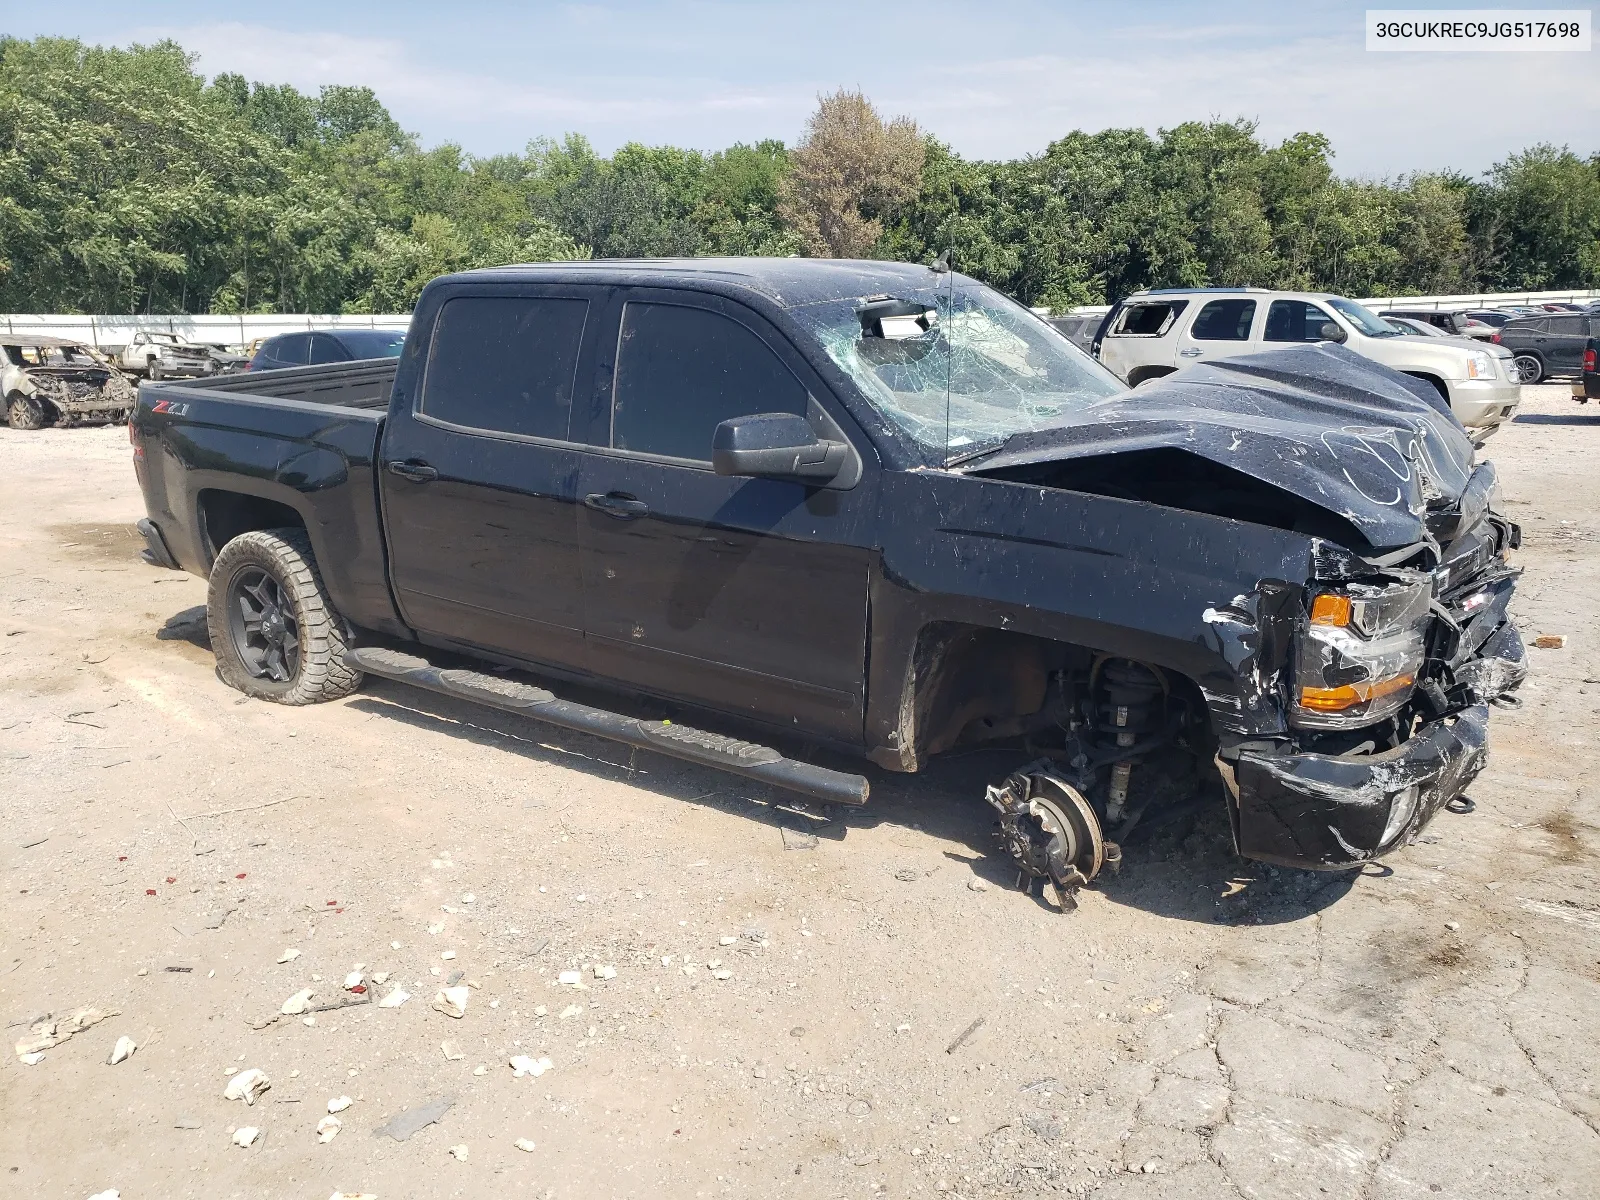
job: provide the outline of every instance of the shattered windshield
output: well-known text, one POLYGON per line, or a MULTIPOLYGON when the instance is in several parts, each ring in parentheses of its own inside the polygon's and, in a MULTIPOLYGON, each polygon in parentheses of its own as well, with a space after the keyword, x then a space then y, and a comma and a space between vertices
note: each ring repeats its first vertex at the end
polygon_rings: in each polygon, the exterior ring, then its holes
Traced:
POLYGON ((894 424, 943 464, 1001 446, 1011 436, 1072 423, 1074 416, 1097 401, 1124 390, 1124 385, 1034 314, 983 285, 958 277, 953 290, 941 285, 888 295, 818 302, 791 308, 792 315, 816 336, 832 359, 894 424))

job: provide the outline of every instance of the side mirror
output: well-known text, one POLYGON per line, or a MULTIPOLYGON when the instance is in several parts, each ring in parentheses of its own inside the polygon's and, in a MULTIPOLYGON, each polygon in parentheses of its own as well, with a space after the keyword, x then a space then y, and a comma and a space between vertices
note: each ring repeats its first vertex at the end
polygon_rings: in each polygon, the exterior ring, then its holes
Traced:
POLYGON ((721 422, 714 431, 712 446, 712 465, 717 475, 796 480, 820 484, 833 480, 845 464, 850 449, 845 442, 819 440, 806 418, 787 413, 766 413, 739 417, 721 422))
POLYGON ((1344 329, 1335 322, 1328 321, 1321 324, 1319 331, 1320 337, 1324 340, 1342 343, 1347 341, 1348 336, 1344 329))

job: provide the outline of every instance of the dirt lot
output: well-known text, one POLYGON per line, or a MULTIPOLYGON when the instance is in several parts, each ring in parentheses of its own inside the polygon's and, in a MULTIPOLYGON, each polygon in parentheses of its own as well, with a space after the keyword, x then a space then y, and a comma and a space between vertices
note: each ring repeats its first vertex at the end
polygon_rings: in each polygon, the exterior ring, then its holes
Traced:
POLYGON ((1417 845, 1356 876, 1278 872, 1232 858, 1220 814, 1169 823, 1127 848, 1125 868, 1065 917, 1020 890, 992 851, 981 786, 1007 759, 975 754, 910 780, 874 772, 872 806, 822 822, 734 779, 375 681, 342 703, 298 710, 245 701, 215 680, 202 622, 203 581, 142 564, 130 523, 142 513, 122 429, 0 433, 0 809, 6 916, 0 935, 0 1009, 9 1043, 31 1037, 31 1018, 94 1006, 115 1013, 26 1064, 8 1046, 0 1067, 0 1194, 33 1197, 325 1197, 336 1189, 380 1196, 839 1196, 1364 1197, 1593 1196, 1599 1175, 1600 823, 1590 778, 1600 700, 1600 643, 1588 625, 1600 584, 1600 414, 1546 385, 1490 447, 1526 536, 1518 614, 1526 633, 1567 633, 1565 649, 1537 651, 1521 709, 1496 712, 1493 758, 1469 815, 1442 814, 1417 845), (406 1141, 378 1133, 381 1124, 446 1097, 454 1104, 406 1141), (386 996, 398 983, 412 999, 281 1016, 284 1000, 311 987, 309 1007, 386 996), (253 1106, 223 1097, 231 1072, 257 1067, 272 1085, 253 1106), (430 1006, 458 970, 470 997, 459 1020, 430 1006), (316 1125, 343 1095, 342 1132, 320 1145, 316 1125), (539 1077, 514 1075, 517 1054, 554 1063, 539 1077), (106 1065, 122 1035, 139 1045, 128 1061, 106 1065), (341 990, 352 969, 365 972, 365 996, 341 990), (230 1144, 238 1126, 261 1130, 247 1150, 230 1144))

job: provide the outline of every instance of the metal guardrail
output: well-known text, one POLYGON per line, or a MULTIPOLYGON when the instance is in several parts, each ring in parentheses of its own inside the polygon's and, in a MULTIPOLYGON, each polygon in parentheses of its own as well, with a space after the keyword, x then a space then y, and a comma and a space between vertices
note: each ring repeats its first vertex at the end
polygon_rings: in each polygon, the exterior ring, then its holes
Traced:
MULTIPOLYGON (((1600 290, 1577 289, 1545 292, 1479 293, 1457 295, 1370 297, 1356 300, 1361 304, 1374 310, 1400 308, 1436 310, 1447 309, 1495 308, 1506 305, 1523 304, 1533 305, 1554 302, 1586 303, 1600 301, 1600 290)), ((1110 305, 1075 306, 1064 311, 1074 314, 1103 314, 1109 310, 1110 305)))
POLYGON ((33 334, 72 339, 101 349, 112 350, 127 346, 138 332, 172 333, 194 343, 243 346, 255 339, 288 332, 334 328, 407 328, 411 314, 340 315, 326 314, 164 315, 39 314, 0 314, 0 323, 8 334, 33 334))

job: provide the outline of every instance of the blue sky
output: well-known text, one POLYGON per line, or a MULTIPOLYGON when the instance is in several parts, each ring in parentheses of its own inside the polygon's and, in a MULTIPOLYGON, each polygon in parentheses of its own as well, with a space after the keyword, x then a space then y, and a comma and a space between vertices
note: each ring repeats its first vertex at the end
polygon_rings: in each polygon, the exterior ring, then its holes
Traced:
POLYGON ((1340 173, 1372 176, 1446 167, 1477 173, 1510 151, 1545 139, 1587 154, 1600 148, 1600 49, 1586 54, 1377 54, 1364 51, 1363 4, 1221 3, 1063 3, 925 0, 790 0, 786 3, 718 3, 699 0, 562 4, 484 2, 231 4, 183 2, 21 4, 6 0, 2 29, 18 37, 52 33, 119 45, 171 36, 193 51, 207 74, 228 70, 309 90, 326 83, 367 84, 426 146, 450 140, 479 155, 520 149, 531 138, 580 131, 606 152, 629 140, 715 149, 737 140, 796 139, 819 91, 859 86, 888 114, 906 114, 969 157, 1010 157, 1037 151, 1071 130, 1136 125, 1150 129, 1213 116, 1254 118, 1269 141, 1309 128, 1331 136, 1340 173))

